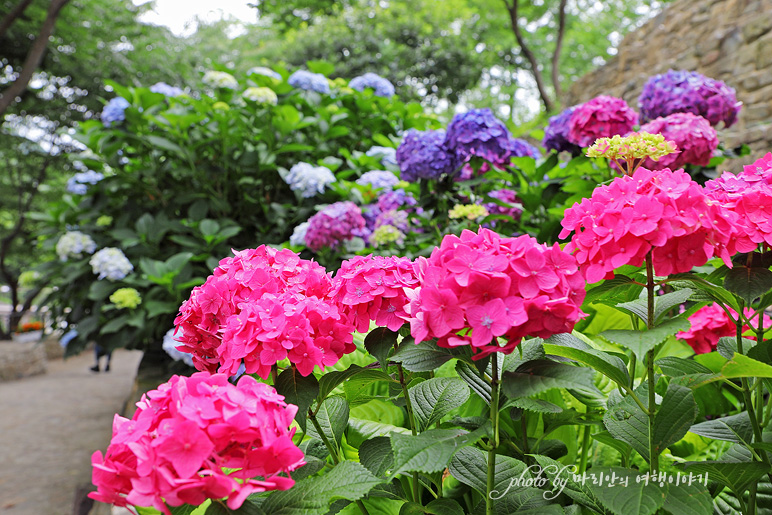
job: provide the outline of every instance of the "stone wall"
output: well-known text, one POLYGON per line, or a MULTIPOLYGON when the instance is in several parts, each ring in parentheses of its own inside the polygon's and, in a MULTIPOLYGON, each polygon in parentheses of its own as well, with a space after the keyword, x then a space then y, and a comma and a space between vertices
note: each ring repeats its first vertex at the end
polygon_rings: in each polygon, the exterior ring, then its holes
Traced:
POLYGON ((772 150, 772 0, 676 0, 654 18, 637 30, 627 35, 619 46, 618 54, 605 65, 584 76, 573 84, 563 99, 563 104, 568 106, 586 101, 598 95, 606 94, 623 98, 636 110, 643 85, 650 76, 663 73, 670 69, 695 71, 712 78, 721 80, 736 90, 737 98, 744 104, 737 121, 731 128, 719 130, 720 141, 729 149, 745 142, 752 148, 752 155, 733 163, 729 168, 737 172, 741 167, 772 150))

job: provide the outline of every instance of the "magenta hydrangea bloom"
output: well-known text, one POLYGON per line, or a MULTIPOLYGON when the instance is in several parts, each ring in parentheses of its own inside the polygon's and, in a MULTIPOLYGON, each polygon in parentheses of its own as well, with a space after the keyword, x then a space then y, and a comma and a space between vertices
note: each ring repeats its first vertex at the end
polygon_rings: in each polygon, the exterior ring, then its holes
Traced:
POLYGON ((569 123, 568 141, 581 147, 587 147, 593 144, 597 138, 625 135, 631 132, 638 121, 638 115, 623 99, 609 96, 601 95, 577 107, 570 116, 569 123))
POLYGON ((569 124, 571 116, 578 106, 571 106, 555 116, 550 117, 547 127, 545 127, 545 134, 541 144, 548 152, 553 150, 557 152, 567 151, 574 155, 581 153, 581 147, 569 141, 568 136, 570 128, 569 124))
POLYGON ((365 333, 369 331, 371 321, 375 321, 378 327, 386 327, 396 332, 409 318, 405 310, 408 300, 406 292, 418 286, 418 281, 413 269, 413 264, 408 258, 392 256, 386 257, 369 255, 356 257, 343 262, 335 277, 333 291, 331 295, 341 307, 342 313, 349 317, 359 333, 365 333))
POLYGON ((494 352, 510 353, 526 335, 545 337, 569 331, 583 314, 580 308, 585 295, 585 282, 578 270, 576 260, 557 245, 547 246, 526 235, 515 238, 505 238, 490 230, 482 228, 476 233, 466 230, 460 236, 446 235, 428 259, 419 257, 415 266, 421 288, 409 293, 411 300, 409 307, 411 330, 416 342, 437 338, 439 346, 448 347, 471 345, 476 360, 494 352), (499 336, 507 341, 503 346, 498 343, 499 336))
POLYGON ((678 112, 688 112, 704 117, 714 126, 721 122, 727 127, 734 124, 743 103, 737 101, 734 90, 723 82, 706 77, 696 72, 670 70, 666 73, 650 77, 644 86, 639 101, 641 116, 644 121, 666 116, 678 112))
POLYGON ((295 485, 287 473, 304 465, 304 454, 292 441, 295 430, 289 428, 297 411, 297 406, 285 403, 272 387, 258 382, 250 376, 242 376, 237 385, 229 384, 227 375, 200 373, 187 377, 176 376, 143 396, 131 420, 115 415, 112 438, 104 456, 97 450, 92 457, 93 473, 92 480, 97 489, 88 496, 98 501, 119 506, 153 507, 167 515, 171 513, 168 506, 200 505, 207 499, 226 499, 229 509, 237 510, 250 494, 272 490, 285 490, 295 485))
POLYGON ((734 253, 748 251, 748 245, 742 241, 737 227, 738 215, 727 210, 709 197, 704 189, 682 170, 672 172, 668 169, 657 171, 638 168, 632 176, 617 177, 611 183, 595 188, 590 199, 584 199, 565 211, 560 239, 574 233, 565 249, 576 257, 589 284, 611 278, 615 269, 624 265, 641 266, 648 252, 652 251, 654 272, 661 276, 690 271, 693 267, 703 265, 714 256, 720 258, 731 268, 730 258, 734 253))
POLYGON ((309 249, 316 252, 325 247, 336 248, 342 243, 355 237, 366 237, 366 222, 362 215, 361 209, 351 201, 342 201, 327 206, 309 219, 309 224, 306 234, 306 244, 309 249))
POLYGON ((495 117, 489 108, 474 109, 464 113, 456 114, 448 126, 444 143, 447 148, 455 152, 460 162, 466 162, 474 156, 480 157, 495 165, 505 165, 512 154, 510 133, 502 121, 495 117))
POLYGON ((289 359, 302 375, 309 375, 315 366, 324 367, 332 365, 342 356, 353 351, 353 329, 329 296, 333 282, 323 267, 314 262, 302 259, 289 249, 278 250, 265 246, 234 253, 236 257, 223 259, 203 285, 194 288, 189 299, 183 303, 176 319, 178 349, 192 354, 195 368, 211 372, 217 371, 231 375, 236 374, 243 363, 247 374, 255 373, 264 378, 270 375, 272 366, 284 359, 289 359))
MULTIPOLYGON (((708 353, 716 350, 718 341, 722 337, 735 336, 736 328, 734 320, 730 319, 725 310, 717 304, 709 304, 699 309, 689 317, 690 330, 677 332, 676 337, 683 340, 692 347, 696 354, 708 353)), ((772 327, 772 318, 763 315, 763 327, 767 328, 772 327)), ((745 316, 749 318, 753 315, 753 310, 746 308, 744 312, 745 316)), ((743 333, 751 332, 751 327, 744 323, 743 333)), ((736 320, 738 315, 736 311, 729 308, 731 316, 736 320)), ((746 337, 756 340, 755 335, 749 333, 746 337)), ((758 327, 758 315, 754 321, 754 326, 758 327)))
POLYGON ((431 180, 439 179, 443 174, 453 175, 460 164, 454 151, 445 147, 445 130, 435 130, 419 131, 411 128, 405 135, 396 152, 396 159, 401 172, 400 178, 408 182, 415 182, 420 179, 431 180))
POLYGON ((702 166, 708 165, 719 143, 717 133, 705 118, 691 113, 674 113, 663 118, 659 118, 644 125, 640 128, 640 132, 663 135, 666 140, 673 141, 676 145, 678 152, 664 156, 655 161, 649 158, 643 163, 644 167, 653 170, 667 168, 673 169, 682 167, 687 164, 702 166))

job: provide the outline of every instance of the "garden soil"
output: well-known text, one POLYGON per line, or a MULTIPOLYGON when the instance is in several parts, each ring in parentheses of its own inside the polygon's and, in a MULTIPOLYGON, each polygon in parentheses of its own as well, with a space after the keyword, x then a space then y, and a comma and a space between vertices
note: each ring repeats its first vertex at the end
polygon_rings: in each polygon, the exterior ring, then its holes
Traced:
MULTIPOLYGON (((112 421, 115 413, 122 413, 132 392, 142 352, 121 349, 114 352, 110 372, 94 373, 88 369, 94 364, 93 352, 88 352, 63 360, 48 361, 46 373, 14 381, 0 383, 0 513, 4 515, 57 515, 86 514, 92 509, 90 499, 84 502, 85 494, 92 489, 90 457, 95 450, 105 450, 111 438, 112 421)), ((100 512, 97 505, 91 513, 100 512)))

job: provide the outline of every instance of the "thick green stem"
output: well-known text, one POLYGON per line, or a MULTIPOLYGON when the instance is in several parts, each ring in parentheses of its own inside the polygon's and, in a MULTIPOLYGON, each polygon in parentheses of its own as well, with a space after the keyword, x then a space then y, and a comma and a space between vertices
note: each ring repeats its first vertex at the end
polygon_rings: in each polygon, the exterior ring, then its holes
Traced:
POLYGON ((578 473, 581 474, 585 472, 587 464, 589 452, 590 440, 590 426, 586 424, 583 428, 583 434, 581 455, 578 473))
MULTIPOLYGON (((409 423, 411 430, 413 436, 417 435, 417 426, 415 422, 413 407, 409 394, 404 376, 404 371, 402 365, 398 364, 399 379, 406 403, 406 408, 408 415, 409 423)), ((420 504, 419 493, 419 480, 417 471, 412 473, 412 489, 413 501, 420 504)))
POLYGON ((332 444, 326 436, 321 427, 313 411, 309 407, 308 413, 308 417, 311 421, 320 437, 327 448, 332 458, 333 462, 336 466, 340 461, 340 457, 336 448, 332 444))
MULTIPOLYGON (((646 356, 648 391, 649 444, 650 471, 657 474, 659 470, 659 453, 655 448, 654 438, 655 430, 655 422, 657 410, 655 392, 656 382, 654 370, 654 349, 648 351, 646 356)), ((654 286, 655 288, 652 258, 652 253, 650 250, 646 257, 647 285, 646 283, 647 295, 647 327, 650 331, 654 326, 654 298, 654 286)))
POLYGON ((629 365, 630 384, 629 385, 630 389, 634 389, 635 371, 637 363, 636 355, 632 352, 631 354, 629 365))
MULTIPOLYGON (((494 505, 494 501, 491 497, 491 493, 495 488, 495 474, 496 454, 499 444, 499 382, 498 355, 494 353, 491 357, 491 393, 490 416, 493 434, 488 453, 486 499, 486 515, 493 515, 495 512, 494 505)), ((524 440, 528 436, 524 434, 524 440)))

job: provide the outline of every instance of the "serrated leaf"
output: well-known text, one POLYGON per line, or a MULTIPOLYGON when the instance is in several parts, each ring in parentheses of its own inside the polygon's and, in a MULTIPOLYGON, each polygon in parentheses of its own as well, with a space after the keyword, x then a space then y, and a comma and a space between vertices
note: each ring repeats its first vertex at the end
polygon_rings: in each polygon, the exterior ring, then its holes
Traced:
POLYGON ((523 342, 511 353, 503 356, 503 362, 500 368, 503 372, 510 371, 515 371, 521 365, 527 362, 542 359, 545 355, 542 344, 543 340, 540 338, 534 338, 523 342))
POLYGON ((375 383, 381 382, 398 383, 391 376, 379 369, 366 369, 351 377, 345 382, 343 387, 348 401, 353 406, 357 406, 373 399, 368 393, 368 387, 375 383))
POLYGON ((676 377, 693 374, 712 374, 711 370, 703 365, 692 360, 670 356, 656 360, 655 363, 667 377, 676 377))
POLYGON ((468 399, 470 394, 469 387, 460 378, 444 377, 428 379, 412 387, 408 391, 412 404, 415 417, 421 431, 432 425, 446 415, 463 404, 468 399))
POLYGON ((563 388, 586 392, 593 395, 599 393, 594 385, 593 379, 594 373, 591 369, 558 363, 547 360, 536 360, 521 364, 514 372, 504 372, 501 383, 502 390, 510 398, 527 397, 556 388, 563 388))
MULTIPOLYGON (((253 503, 249 498, 244 500, 243 504, 238 509, 232 510, 220 501, 212 501, 204 513, 204 515, 266 515, 259 505, 253 503)), ((187 513, 192 514, 197 507, 193 506, 193 510, 187 513)), ((178 515, 178 514, 172 511, 172 515, 178 515)), ((180 515, 184 514, 186 512, 181 512, 180 515)))
POLYGON ((298 411, 294 419, 305 433, 308 410, 318 395, 319 389, 319 384, 316 378, 312 375, 304 377, 300 373, 295 367, 290 367, 281 372, 278 376, 274 386, 277 392, 285 397, 285 402, 298 406, 298 411))
MULTIPOLYGON (((348 424, 349 414, 349 408, 348 404, 344 398, 336 396, 326 398, 320 406, 315 416, 323 434, 331 443, 335 443, 339 449, 342 437, 348 424)), ((311 425, 308 429, 307 435, 322 440, 315 427, 311 425)))
POLYGON ((612 447, 617 450, 620 454, 629 456, 630 451, 631 452, 632 448, 629 444, 623 441, 613 437, 608 431, 602 431, 597 433, 591 434, 592 438, 605 445, 612 447))
POLYGON ((643 361, 647 352, 666 340, 669 337, 680 331, 687 331, 690 327, 690 323, 683 318, 677 317, 647 331, 621 330, 613 330, 605 331, 600 335, 613 343, 620 345, 633 351, 639 360, 643 361))
POLYGON ((397 351, 390 360, 401 364, 407 370, 413 372, 425 372, 434 370, 452 358, 448 351, 439 347, 433 342, 427 341, 414 344, 412 339, 406 339, 400 346, 397 351))
MULTIPOLYGON (((772 341, 766 340, 756 345, 749 349, 745 344, 743 349, 748 357, 756 360, 765 364, 772 364, 772 341)), ((752 339, 747 341, 752 341, 755 343, 752 339)))
POLYGON ((376 437, 365 441, 359 446, 359 455, 360 463, 373 473, 376 476, 384 476, 393 465, 394 459, 390 438, 386 437, 376 437))
POLYGON ((456 371, 461 379, 463 379, 471 389, 474 392, 488 404, 490 404, 491 396, 491 388, 489 383, 480 377, 475 368, 462 361, 458 361, 456 365, 456 371))
POLYGON ((572 465, 567 466, 546 456, 540 455, 534 455, 533 458, 540 466, 544 476, 552 483, 552 488, 548 490, 547 499, 554 499, 562 492, 577 503, 587 507, 598 513, 605 514, 608 512, 584 482, 575 481, 574 476, 571 472, 574 470, 572 465))
POLYGON ((311 455, 306 454, 305 459, 306 464, 291 473, 292 480, 299 481, 315 474, 324 468, 326 461, 323 460, 311 455))
POLYGON ((678 305, 682 304, 688 300, 694 292, 694 290, 687 288, 682 289, 661 295, 656 296, 654 304, 655 308, 654 317, 655 322, 659 319, 661 315, 678 305))
POLYGON ((599 350, 591 349, 582 350, 572 347, 550 344, 548 338, 543 346, 546 353, 571 359, 584 364, 605 375, 620 385, 629 385, 630 382, 629 373, 624 363, 620 358, 613 356, 599 350))
POLYGON ((752 441, 753 433, 753 428, 747 411, 738 414, 706 421, 693 425, 688 431, 698 435, 717 440, 728 441, 737 443, 748 444, 752 441))
POLYGON ((768 268, 758 267, 751 267, 735 265, 732 269, 728 271, 724 279, 724 288, 730 292, 745 300, 746 304, 751 304, 755 299, 768 292, 772 287, 772 272, 768 268))
POLYGON ((735 353, 735 355, 722 367, 721 374, 728 378, 751 377, 755 377, 772 378, 772 366, 766 364, 743 355, 735 353))
POLYGON ((706 486, 698 483, 677 485, 668 483, 667 488, 667 493, 663 507, 663 509, 673 515, 711 515, 713 512, 713 504, 711 496, 706 486))
POLYGON ((550 402, 540 399, 534 399, 526 397, 521 398, 513 399, 506 403, 502 408, 510 407, 514 407, 538 413, 560 413, 564 409, 550 402))
POLYGON ((364 341, 365 348, 371 355, 377 359, 384 370, 388 365, 388 359, 389 355, 397 343, 397 339, 398 333, 390 330, 385 327, 377 327, 368 333, 364 341))
POLYGON ((767 466, 760 462, 738 463, 733 463, 712 461, 710 462, 688 462, 684 464, 684 471, 696 474, 708 474, 709 480, 714 481, 732 490, 736 495, 740 495, 747 490, 750 485, 767 473, 767 466))
POLYGON ((358 433, 366 439, 381 436, 388 436, 394 432, 408 435, 412 434, 410 430, 405 428, 383 423, 349 417, 349 428, 350 428, 358 433))
MULTIPOLYGON (((731 359, 738 350, 736 337, 720 337, 717 344, 717 351, 720 355, 728 360, 731 359)), ((742 338, 743 348, 743 354, 750 355, 749 350, 756 346, 757 342, 747 338, 742 338)))
POLYGON ((464 509, 454 500, 445 498, 441 498, 430 502, 426 506, 413 502, 407 503, 401 507, 399 515, 465 515, 464 509))
POLYGON ((354 378, 359 376, 360 382, 356 384, 358 388, 363 387, 367 384, 378 381, 393 381, 392 377, 380 370, 364 368, 356 364, 352 364, 346 370, 340 371, 330 371, 325 373, 319 380, 319 399, 322 400, 325 398, 341 384, 354 378))
POLYGON ((608 478, 615 477, 615 487, 610 487, 608 481, 600 481, 596 484, 590 484, 589 489, 602 505, 615 515, 652 515, 664 505, 667 490, 659 487, 655 482, 642 481, 638 479, 642 474, 634 470, 617 467, 593 467, 589 473, 598 478, 602 474, 608 478), (620 485, 619 481, 626 481, 620 485))
POLYGON ((403 472, 419 472, 430 473, 442 471, 447 466, 454 454, 467 445, 473 444, 487 433, 487 426, 471 432, 467 432, 462 430, 436 429, 429 430, 414 436, 401 435, 397 433, 391 434, 391 442, 394 455, 394 468, 391 477, 403 472))
POLYGON ((620 292, 626 293, 632 289, 636 289, 635 295, 637 296, 643 287, 636 284, 634 278, 623 275, 615 275, 612 279, 604 281, 597 286, 588 290, 584 302, 588 304, 594 302, 617 298, 620 292))

